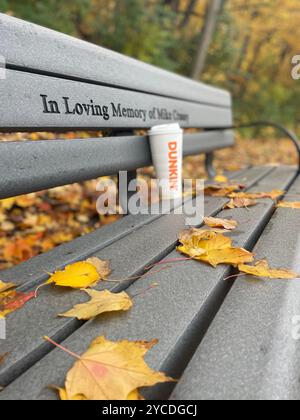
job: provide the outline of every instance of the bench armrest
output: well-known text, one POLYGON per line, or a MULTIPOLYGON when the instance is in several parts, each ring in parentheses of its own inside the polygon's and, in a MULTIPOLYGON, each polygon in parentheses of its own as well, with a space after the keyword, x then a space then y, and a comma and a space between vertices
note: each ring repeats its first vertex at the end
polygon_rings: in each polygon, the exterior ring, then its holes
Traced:
MULTIPOLYGON (((263 127, 272 127, 280 131, 286 135, 293 143, 295 147, 298 154, 298 171, 300 174, 300 142, 297 136, 294 132, 279 124, 274 122, 264 121, 259 121, 255 122, 250 122, 245 124, 235 125, 229 127, 225 127, 216 129, 214 129, 215 131, 228 129, 233 130, 237 130, 246 128, 263 127)), ((206 156, 206 168, 209 175, 212 176, 215 172, 213 166, 213 154, 211 153, 206 156)))

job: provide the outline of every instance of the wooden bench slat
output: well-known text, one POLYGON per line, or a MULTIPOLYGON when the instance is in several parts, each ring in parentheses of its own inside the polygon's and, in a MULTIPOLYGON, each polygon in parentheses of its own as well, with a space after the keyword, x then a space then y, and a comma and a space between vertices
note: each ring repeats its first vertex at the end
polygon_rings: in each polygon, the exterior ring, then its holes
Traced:
MULTIPOLYGON (((292 335, 299 333, 300 299, 300 280, 270 280, 262 281, 250 279, 237 279, 198 350, 173 394, 173 399, 253 400, 299 400, 300 390, 299 376, 300 372, 300 341, 292 335)), ((300 273, 300 256, 299 239, 300 223, 299 210, 277 209, 269 224, 260 238, 255 249, 257 259, 267 258, 272 267, 285 267, 300 273)), ((300 177, 288 192, 287 201, 297 201, 297 197, 300 193, 300 177)))
MULTIPOLYGON (((143 339, 157 337, 161 339, 160 344, 149 356, 150 363, 157 368, 169 368, 168 361, 174 361, 175 354, 183 361, 186 355, 183 351, 178 352, 184 341, 187 345, 185 351, 193 345, 194 337, 194 323, 197 318, 197 330, 198 338, 201 331, 198 315, 203 313, 212 306, 217 310, 218 301, 223 294, 226 283, 220 283, 215 274, 225 275, 228 270, 221 267, 216 271, 206 266, 191 262, 188 266, 179 264, 162 273, 144 277, 128 289, 133 293, 158 280, 160 286, 144 298, 136 300, 134 309, 127 314, 115 317, 109 316, 86 324, 72 335, 66 342, 72 349, 81 353, 93 335, 105 334, 114 339, 122 338, 143 339), (166 318, 169 324, 166 329, 166 318)), ((100 256, 111 257, 116 268, 115 276, 129 275, 128 267, 138 264, 139 271, 150 258, 156 259, 161 251, 157 237, 165 242, 165 235, 171 235, 172 247, 179 228, 183 221, 177 224, 172 216, 164 216, 151 225, 134 233, 132 238, 128 237, 116 244, 116 254, 112 255, 111 249, 104 249, 100 256), (151 257, 152 247, 156 249, 156 257, 151 257)), ((0 395, 0 399, 13 398, 35 398, 54 397, 43 388, 49 383, 60 383, 72 361, 54 351, 38 363, 20 378, 16 380, 0 395), (24 385, 28 379, 31 386, 29 391, 24 385), (47 369, 49 362, 52 369, 47 369)), ((270 216, 272 204, 269 200, 248 211, 238 211, 237 215, 242 225, 247 222, 247 231, 239 230, 234 239, 241 245, 250 245, 257 236, 262 223, 270 216)), ((28 320, 30 313, 39 341, 34 344, 39 344, 40 358, 43 354, 43 342, 39 337, 47 333, 42 325, 37 326, 32 309, 38 302, 32 301, 21 311, 8 318, 8 322, 14 322, 7 330, 12 331, 17 328, 16 318, 22 313, 23 317, 28 320)), ((280 187, 284 188, 292 181, 295 171, 284 168, 276 170, 267 176, 270 180, 269 188, 280 187)), ((44 304, 39 300, 39 311, 43 311, 49 320, 58 311, 68 309, 72 293, 63 301, 65 306, 61 307, 59 301, 59 293, 55 293, 54 307, 45 308, 47 300, 49 306, 49 294, 45 291, 48 295, 44 304)), ((14 365, 14 375, 21 373, 24 363, 29 366, 37 355, 32 347, 32 337, 20 338, 20 346, 31 346, 27 361, 24 357, 19 365, 14 365)), ((1 369, 1 383, 8 371, 13 368, 10 364, 19 350, 15 349, 1 369)), ((61 331, 56 327, 51 332, 53 336, 61 331)), ((209 203, 215 200, 219 203, 225 199, 209 199, 209 203)), ((173 251, 167 258, 179 256, 173 251)), ((29 335, 34 328, 25 328, 29 335)), ((262 170, 257 168, 252 172, 257 174, 262 170)), ((12 342, 17 346, 15 338, 12 342)), ((42 292, 39 299, 43 299, 42 292)), ((164 250, 168 250, 164 244, 164 250)), ((7 346, 7 341, 3 344, 7 346)))
MULTIPOLYGON (((7 323, 8 338, 1 344, 1 352, 5 353, 5 348, 14 348, 6 365, 0 366, 0 384, 8 383, 19 374, 19 369, 24 369, 34 356, 37 360, 41 356, 40 352, 49 351, 48 347, 41 339, 43 335, 48 334, 52 336, 58 335, 61 339, 70 334, 70 330, 74 330, 80 326, 79 322, 69 319, 57 318, 57 314, 62 312, 77 303, 86 301, 82 293, 58 290, 50 287, 42 289, 38 300, 30 302, 20 311, 8 316, 7 323), (24 338, 24 330, 28 331, 24 338)), ((174 248, 177 240, 177 233, 185 227, 185 219, 183 215, 176 215, 163 216, 140 229, 134 231, 122 239, 105 248, 92 253, 98 257, 104 259, 110 259, 113 270, 112 278, 126 278, 144 274, 144 267, 161 259, 174 248)), ((241 174, 240 180, 246 180, 250 185, 270 172, 273 168, 260 168, 247 171, 241 174)), ((207 215, 214 214, 220 210, 226 200, 222 198, 218 199, 208 198, 206 208, 207 215)), ((106 283, 99 283, 98 290, 113 287, 114 291, 126 288, 131 282, 114 285, 106 283)), ((28 262, 29 268, 32 262, 40 268, 38 273, 42 272, 45 278, 46 274, 45 266, 37 260, 43 260, 43 255, 28 262)), ((52 259, 52 267, 57 268, 57 262, 52 259)))
POLYGON ((159 124, 178 122, 183 127, 205 128, 226 127, 232 125, 232 108, 224 108, 184 101, 147 94, 69 80, 18 71, 6 70, 6 79, 0 81, 0 90, 1 100, 0 104, 1 124, 1 131, 30 131, 37 130, 41 131, 52 130, 82 129, 97 130, 107 128, 130 129, 147 128, 159 124))
MULTIPOLYGON (((6 198, 91 179, 103 176, 114 175, 121 171, 129 171, 148 166, 152 164, 149 142, 146 136, 117 137, 77 140, 61 140, 0 143, 1 166, 0 171, 0 199, 6 198)), ((234 142, 232 131, 206 132, 188 135, 184 136, 184 156, 207 152, 221 148, 232 146, 234 142)))
POLYGON ((118 86, 125 88, 192 101, 227 107, 231 107, 231 98, 229 93, 223 90, 211 87, 174 74, 86 42, 68 36, 0 13, 0 54, 5 57, 8 65, 48 74, 51 73, 107 85, 118 86))

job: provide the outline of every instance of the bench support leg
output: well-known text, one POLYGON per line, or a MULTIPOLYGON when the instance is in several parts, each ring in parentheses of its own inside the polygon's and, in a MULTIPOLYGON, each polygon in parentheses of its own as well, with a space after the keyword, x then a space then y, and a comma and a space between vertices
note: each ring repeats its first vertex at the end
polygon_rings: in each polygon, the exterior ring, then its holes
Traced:
POLYGON ((205 157, 205 165, 207 173, 209 178, 213 178, 216 176, 216 172, 213 165, 214 155, 212 151, 211 153, 207 153, 205 157))

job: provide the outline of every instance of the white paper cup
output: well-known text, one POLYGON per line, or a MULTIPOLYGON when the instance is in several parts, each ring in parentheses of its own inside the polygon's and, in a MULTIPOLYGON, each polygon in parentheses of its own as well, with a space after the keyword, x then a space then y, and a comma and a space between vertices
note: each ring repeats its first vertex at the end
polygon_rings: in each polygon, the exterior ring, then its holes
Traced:
POLYGON ((157 178, 163 186, 161 189, 162 193, 162 198, 168 200, 177 199, 182 197, 182 172, 183 150, 183 131, 178 124, 170 124, 168 125, 162 125, 153 127, 149 132, 151 150, 153 163, 156 171, 157 178))

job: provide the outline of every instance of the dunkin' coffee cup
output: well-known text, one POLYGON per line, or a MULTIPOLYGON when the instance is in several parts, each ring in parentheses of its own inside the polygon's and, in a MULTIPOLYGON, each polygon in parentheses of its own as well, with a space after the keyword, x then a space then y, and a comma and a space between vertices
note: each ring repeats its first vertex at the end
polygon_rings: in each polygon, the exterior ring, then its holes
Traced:
POLYGON ((170 124, 168 125, 162 125, 153 127, 149 132, 151 150, 153 162, 156 172, 157 177, 163 186, 161 189, 162 191, 162 198, 168 200, 178 199, 182 197, 182 171, 183 149, 183 131, 178 124, 170 124))

